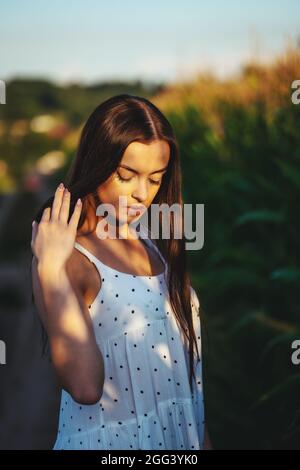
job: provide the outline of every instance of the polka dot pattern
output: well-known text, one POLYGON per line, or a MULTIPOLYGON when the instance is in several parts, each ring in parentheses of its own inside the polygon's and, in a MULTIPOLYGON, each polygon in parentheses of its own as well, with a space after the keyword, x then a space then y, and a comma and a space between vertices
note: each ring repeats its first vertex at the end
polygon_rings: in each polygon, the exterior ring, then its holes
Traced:
MULTIPOLYGON (((62 449, 147 449, 190 450, 203 448, 204 438, 204 401, 202 383, 201 331, 199 313, 199 300, 193 288, 191 288, 191 304, 200 360, 195 359, 195 378, 192 391, 189 385, 189 360, 187 347, 170 305, 167 286, 167 264, 164 272, 155 276, 139 276, 117 271, 104 264, 80 244, 76 243, 75 247, 89 258, 105 281, 89 309, 93 324, 96 339, 103 356, 106 372, 103 393, 98 403, 87 405, 77 403, 66 390, 62 390, 61 404, 57 437, 53 449, 57 450, 62 449)), ((156 246, 148 238, 147 242, 165 262, 156 246)))

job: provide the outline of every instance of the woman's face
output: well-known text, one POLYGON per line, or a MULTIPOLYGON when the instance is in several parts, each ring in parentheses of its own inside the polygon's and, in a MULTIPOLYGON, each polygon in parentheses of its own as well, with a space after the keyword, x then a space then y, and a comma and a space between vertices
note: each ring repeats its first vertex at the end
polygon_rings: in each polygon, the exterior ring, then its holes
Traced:
POLYGON ((108 179, 108 180, 99 187, 97 192, 102 203, 108 203, 114 206, 115 214, 119 221, 125 220, 121 215, 126 216, 128 223, 138 218, 142 213, 135 213, 129 210, 128 206, 142 204, 148 209, 156 195, 161 185, 163 174, 166 172, 170 156, 170 148, 168 143, 163 140, 156 140, 149 144, 145 144, 138 142, 133 142, 129 144, 117 169, 108 179), (119 211, 119 196, 126 196, 125 203, 126 207, 123 212, 119 211))

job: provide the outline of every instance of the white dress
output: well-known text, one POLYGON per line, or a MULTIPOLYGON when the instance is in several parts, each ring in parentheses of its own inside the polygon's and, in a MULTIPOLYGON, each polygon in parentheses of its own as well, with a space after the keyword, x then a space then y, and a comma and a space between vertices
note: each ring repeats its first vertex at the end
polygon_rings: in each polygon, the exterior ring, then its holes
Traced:
POLYGON ((96 339, 103 356, 105 368, 105 378, 103 394, 98 403, 91 405, 84 405, 76 402, 66 390, 62 389, 58 430, 53 450, 69 449, 124 450, 136 449, 159 450, 195 450, 204 448, 204 406, 202 382, 201 330, 199 314, 199 300, 193 288, 191 288, 193 318, 199 353, 201 360, 195 359, 195 379, 192 394, 189 383, 189 362, 187 348, 170 305, 166 279, 168 269, 167 264, 157 247, 151 239, 145 239, 146 244, 158 253, 165 265, 165 272, 155 276, 141 276, 124 273, 107 266, 76 241, 75 247, 94 263, 102 279, 101 289, 89 309, 93 323, 96 339))

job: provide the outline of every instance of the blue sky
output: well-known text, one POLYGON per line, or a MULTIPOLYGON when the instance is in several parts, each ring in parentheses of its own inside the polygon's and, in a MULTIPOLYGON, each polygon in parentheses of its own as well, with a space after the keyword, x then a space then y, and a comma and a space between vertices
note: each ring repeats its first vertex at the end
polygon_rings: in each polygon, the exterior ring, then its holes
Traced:
POLYGON ((222 78, 238 71, 240 64, 256 55, 260 61, 270 60, 273 56, 283 50, 288 41, 294 41, 300 37, 300 0, 183 0, 153 0, 149 1, 127 0, 8 0, 0 4, 0 78, 4 80, 18 76, 41 77, 60 82, 81 81, 88 83, 110 79, 137 79, 158 81, 162 80, 175 81, 180 78, 187 78, 202 70, 211 70, 222 78))

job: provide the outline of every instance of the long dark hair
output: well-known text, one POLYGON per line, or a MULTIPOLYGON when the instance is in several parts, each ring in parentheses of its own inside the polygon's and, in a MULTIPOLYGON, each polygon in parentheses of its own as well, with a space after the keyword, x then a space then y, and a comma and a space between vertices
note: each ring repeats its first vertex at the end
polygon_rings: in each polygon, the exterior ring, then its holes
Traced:
MULTIPOLYGON (((66 186, 71 193, 70 218, 77 198, 81 198, 83 204, 80 219, 78 225, 78 231, 85 221, 88 205, 92 199, 96 208, 101 202, 97 194, 97 190, 116 170, 128 145, 132 142, 150 143, 155 140, 163 140, 169 143, 170 149, 170 157, 167 170, 163 177, 161 186, 152 203, 159 204, 166 203, 168 208, 175 204, 180 204, 182 211, 182 224, 183 222, 182 179, 178 144, 171 125, 159 109, 148 100, 142 97, 126 94, 121 94, 112 97, 101 103, 92 113, 87 120, 82 130, 76 156, 73 161, 66 178, 66 186)), ((190 277, 187 271, 187 264, 185 246, 185 237, 174 239, 174 222, 171 216, 170 221, 170 239, 158 238, 157 245, 167 263, 168 269, 168 285, 170 302, 185 339, 188 343, 189 359, 189 379, 191 388, 194 375, 194 354, 196 349, 198 362, 200 360, 195 331, 193 325, 191 301, 191 286, 190 277)), ((41 206, 34 219, 39 222, 46 207, 52 207, 54 196, 52 196, 41 206)), ((95 216, 95 225, 89 233, 95 230, 97 220, 95 216)), ((151 220, 149 224, 151 232, 151 220)))

